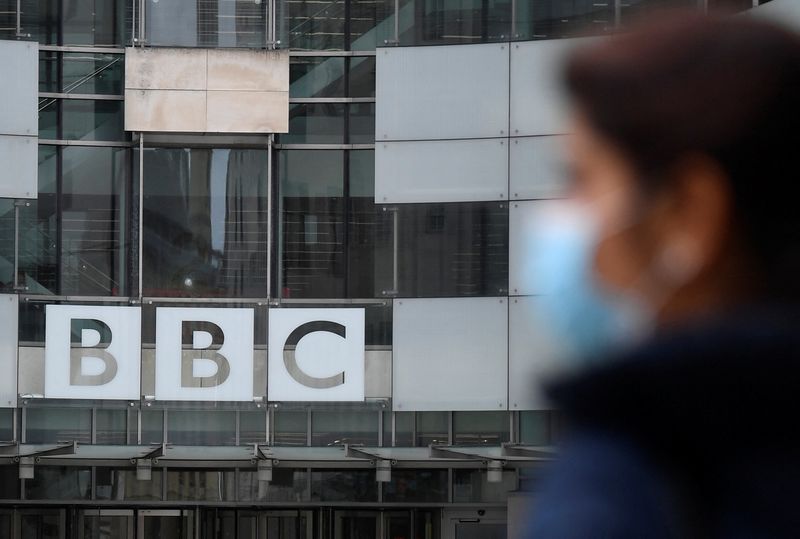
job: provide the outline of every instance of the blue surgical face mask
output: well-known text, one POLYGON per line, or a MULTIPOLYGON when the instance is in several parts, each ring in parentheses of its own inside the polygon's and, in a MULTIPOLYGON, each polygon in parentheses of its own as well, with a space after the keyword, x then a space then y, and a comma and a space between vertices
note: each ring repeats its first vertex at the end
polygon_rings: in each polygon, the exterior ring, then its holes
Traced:
POLYGON ((535 319, 548 330, 562 356, 577 366, 601 361, 610 356, 614 349, 631 345, 649 334, 654 324, 654 314, 645 302, 633 292, 612 292, 599 283, 593 272, 593 262, 601 236, 598 222, 594 217, 591 207, 572 202, 554 202, 529 222, 526 234, 529 239, 527 273, 529 287, 535 294, 535 319))

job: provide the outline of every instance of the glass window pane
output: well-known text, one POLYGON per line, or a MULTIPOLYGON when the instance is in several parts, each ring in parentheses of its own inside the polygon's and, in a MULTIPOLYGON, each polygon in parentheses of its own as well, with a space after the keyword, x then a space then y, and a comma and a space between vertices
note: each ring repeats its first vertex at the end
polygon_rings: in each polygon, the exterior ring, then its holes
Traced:
POLYGON ((394 412, 395 418, 395 434, 394 445, 398 447, 410 447, 414 446, 415 412, 394 412))
POLYGON ((281 194, 282 240, 280 257, 282 296, 289 298, 335 298, 344 297, 346 264, 344 246, 345 227, 344 216, 344 203, 343 152, 328 150, 291 150, 279 152, 279 171, 281 194))
POLYGON ((235 411, 208 410, 200 411, 170 410, 168 414, 168 443, 179 445, 193 445, 214 446, 235 445, 235 411))
POLYGON ((392 38, 394 31, 394 4, 392 0, 350 0, 350 50, 375 50, 376 47, 384 45, 386 41, 392 38))
POLYGON ((233 501, 235 497, 235 475, 233 471, 224 471, 201 469, 169 469, 167 473, 167 500, 194 501, 233 501))
POLYGON ((421 204, 405 204, 399 206, 399 296, 412 297, 485 296, 502 295, 506 293, 508 280, 508 204, 500 203, 480 202, 475 203, 421 204))
POLYGON ((698 9, 699 3, 695 0, 621 0, 620 9, 620 23, 625 26, 634 24, 638 21, 649 18, 659 13, 664 10, 681 9, 698 9))
POLYGON ((119 141, 126 140, 126 135, 124 130, 123 101, 84 100, 65 99, 61 101, 63 123, 62 128, 62 136, 63 140, 112 141, 119 141))
POLYGON ((306 411, 292 411, 276 410, 273 417, 274 423, 274 445, 293 446, 307 446, 308 416, 306 411))
POLYGON ((147 296, 262 297, 266 295, 267 195, 267 152, 262 150, 204 149, 154 149, 145 149, 144 162, 145 171, 144 232, 144 289, 147 296))
POLYGON ((510 419, 508 412, 453 412, 454 444, 475 445, 493 445, 497 446, 504 442, 509 442, 510 419))
POLYGON ((374 56, 362 57, 353 56, 349 58, 349 80, 348 97, 375 97, 376 71, 376 61, 374 56))
POLYGON ((82 500, 91 498, 91 468, 86 468, 74 466, 51 466, 35 465, 34 470, 34 478, 25 481, 25 493, 26 499, 37 499, 41 500, 54 499, 82 500))
POLYGON ((433 444, 445 444, 449 443, 448 412, 416 412, 416 446, 424 447, 433 444))
POLYGON ((391 481, 384 486, 384 502, 447 502, 448 472, 444 469, 427 469, 421 470, 393 469, 391 481))
POLYGON ((374 470, 351 469, 343 470, 312 470, 311 475, 311 501, 342 502, 377 502, 377 484, 374 470))
POLYGON ((281 21, 280 36, 281 43, 294 50, 345 50, 345 3, 337 0, 300 0, 294 1, 282 0, 279 2, 282 16, 277 19, 281 21))
POLYGON ((61 87, 58 80, 58 75, 59 61, 60 57, 58 52, 52 51, 39 51, 39 92, 61 92, 61 87))
POLYGON ((340 103, 295 103, 289 105, 289 133, 278 136, 281 144, 341 144, 345 142, 344 138, 345 122, 344 124, 345 105, 340 103))
POLYGON ((147 36, 149 45, 188 47, 239 47, 262 48, 266 45, 265 33, 268 1, 248 0, 172 0, 157 2, 147 2, 146 16, 147 36))
POLYGON ((117 469, 96 467, 96 499, 101 500, 128 501, 151 501, 162 500, 162 471, 157 469, 151 469, 151 480, 138 480, 134 469, 117 469))
MULTIPOLYGON (((14 200, 10 199, 0 199, 0 290, 13 290, 14 282, 15 233, 15 207, 14 200)), ((0 427, 0 433, 2 433, 2 427, 0 427)), ((4 439, 0 435, 0 439, 4 439)))
POLYGON ((74 147, 62 148, 62 241, 61 294, 98 296, 125 294, 125 272, 127 265, 126 233, 127 227, 127 183, 129 150, 122 148, 98 147, 74 147))
MULTIPOLYGON (((290 61, 290 98, 345 97, 345 58, 339 57, 327 57, 291 56, 290 61)), ((374 75, 373 77, 373 92, 374 90, 374 75)))
POLYGON ((38 199, 30 201, 20 208, 19 266, 21 283, 26 287, 28 293, 44 294, 57 292, 57 212, 56 177, 58 154, 58 147, 39 145, 38 183, 39 187, 38 199))
POLYGON ((11 441, 14 439, 13 426, 13 418, 15 409, 9 408, 2 408, 0 411, 0 441, 11 441))
POLYGON ((508 40, 510 36, 512 4, 511 0, 401 0, 400 13, 400 45, 452 44, 475 43, 508 40))
POLYGON ((375 140, 375 103, 352 103, 348 105, 349 123, 349 143, 356 144, 372 144, 375 140))
MULTIPOLYGON (((5 465, 0 467, 0 499, 10 500, 19 498, 19 493, 20 481, 18 477, 18 465, 5 465)), ((9 527, 0 527, 0 537, 7 538, 11 538, 9 527), (7 531, 6 535, 2 534, 7 531)))
POLYGON ((98 409, 96 412, 96 443, 101 445, 105 444, 110 445, 123 445, 127 443, 127 409, 114 410, 106 409, 98 409))
POLYGON ((343 410, 339 411, 312 411, 312 446, 329 446, 346 444, 361 444, 374 447, 378 445, 378 411, 364 411, 343 410))
POLYGON ((146 445, 163 442, 163 411, 159 410, 141 410, 141 445, 146 445))
POLYGON ((306 469, 273 468, 271 482, 258 481, 256 471, 244 470, 239 470, 238 497, 239 501, 299 502, 305 502, 309 500, 308 481, 308 475, 306 469))
POLYGON ((517 486, 516 472, 512 470, 506 470, 502 472, 502 482, 488 482, 488 476, 486 470, 453 469, 453 502, 460 503, 470 502, 489 503, 506 503, 509 491, 516 490, 517 486))
MULTIPOLYGON (((45 90, 49 91, 59 91, 65 93, 84 94, 123 95, 124 65, 124 56, 119 54, 109 54, 97 52, 87 53, 62 53, 62 83, 57 90, 45 90)), ((42 85, 40 74, 40 90, 42 85)), ((49 70, 46 76, 50 77, 49 70)))
POLYGON ((240 426, 239 433, 239 444, 244 445, 256 443, 263 444, 267 443, 266 422, 266 411, 241 411, 239 415, 240 426))
POLYGON ((27 408, 26 413, 26 443, 53 443, 70 441, 74 440, 84 444, 91 444, 91 410, 74 408, 27 408))
POLYGON ((597 2, 593 0, 573 0, 566 2, 562 0, 518 0, 515 33, 514 38, 522 40, 563 38, 606 33, 614 30, 614 2, 597 2))
POLYGON ((53 140, 59 139, 58 128, 58 115, 60 100, 51 98, 41 98, 38 102, 38 111, 39 135, 40 139, 53 140))
POLYGON ((546 445, 551 443, 550 434, 550 412, 546 411, 523 411, 519 413, 520 433, 520 441, 523 444, 538 445, 546 445))
POLYGON ((125 0, 63 0, 62 18, 63 22, 63 45, 76 45, 119 46, 124 45, 127 28, 125 24, 125 0))

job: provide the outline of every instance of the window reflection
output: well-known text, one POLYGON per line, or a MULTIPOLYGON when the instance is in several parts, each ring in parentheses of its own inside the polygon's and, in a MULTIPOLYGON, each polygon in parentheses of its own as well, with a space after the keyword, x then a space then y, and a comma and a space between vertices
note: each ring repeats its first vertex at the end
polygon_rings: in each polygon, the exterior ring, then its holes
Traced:
POLYGON ((238 491, 238 501, 303 502, 309 501, 308 482, 308 474, 305 469, 273 468, 271 482, 258 481, 257 471, 239 470, 238 491))
POLYGON ((87 444, 91 443, 91 410, 74 408, 27 408, 26 413, 26 443, 53 443, 71 441, 76 441, 87 444))
POLYGON ((235 499, 235 475, 233 471, 225 471, 202 469, 174 469, 167 471, 167 500, 212 501, 226 501, 235 499))
POLYGON ((594 0, 517 0, 517 25, 515 29, 514 38, 523 40, 563 38, 604 33, 612 31, 615 25, 614 18, 614 5, 611 0, 598 2, 594 0))
POLYGON ((311 470, 311 501, 342 502, 377 502, 377 484, 374 470, 346 469, 348 470, 311 470))
POLYGON ((266 296, 267 194, 267 151, 240 149, 175 149, 155 148, 144 150, 144 292, 146 296, 261 297, 266 296))
POLYGON ((384 486, 384 501, 389 502, 447 502, 448 474, 447 469, 436 469, 412 470, 394 469, 392 473, 391 481, 384 486))
POLYGON ((170 410, 168 414, 168 442, 179 445, 223 446, 228 445, 235 445, 236 438, 235 411, 224 411, 214 410, 200 411, 170 410))
POLYGON ((53 500, 64 499, 78 500, 91 498, 91 469, 87 467, 67 466, 35 466, 34 478, 25 480, 25 495, 27 499, 55 499, 53 500))
POLYGON ((149 44, 157 46, 200 47, 239 47, 262 48, 266 43, 265 33, 268 1, 240 0, 171 0, 158 2, 147 2, 146 17, 147 37, 149 44))
POLYGON ((373 447, 378 445, 378 411, 363 411, 343 410, 341 411, 312 411, 312 446, 330 446, 348 444, 360 444, 373 447))
POLYGON ((510 421, 508 412, 475 412, 455 411, 453 417, 454 443, 468 445, 490 445, 497 446, 504 442, 508 442, 510 438, 510 421))

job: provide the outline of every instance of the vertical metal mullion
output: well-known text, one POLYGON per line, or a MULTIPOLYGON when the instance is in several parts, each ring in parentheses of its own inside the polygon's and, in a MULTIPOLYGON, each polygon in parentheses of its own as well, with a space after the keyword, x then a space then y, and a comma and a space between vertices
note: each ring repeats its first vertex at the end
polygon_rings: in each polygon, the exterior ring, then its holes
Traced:
POLYGON ((512 0, 511 5, 511 24, 509 34, 509 41, 518 37, 519 34, 516 31, 517 6, 517 0, 512 0))
POLYGON ((15 222, 14 227, 14 268, 13 287, 15 290, 19 289, 19 206, 18 201, 15 201, 14 212, 14 218, 15 222))
POLYGON ((448 468, 448 480, 447 503, 453 503, 453 487, 454 489, 453 480, 453 468, 448 468))
POLYGON ((167 444, 168 440, 167 436, 168 432, 168 410, 165 408, 162 412, 162 442, 167 444))
POLYGON ((396 447, 396 437, 397 439, 396 432, 396 412, 392 411, 390 412, 391 416, 391 445, 392 447, 396 447))
POLYGON ((306 411, 307 417, 307 441, 306 445, 310 447, 312 444, 312 413, 311 409, 306 411))
POLYGON ((400 41, 399 40, 399 30, 400 0, 394 0, 394 6, 395 14, 394 23, 394 27, 393 31, 394 31, 393 41, 395 45, 399 45, 400 41))
POLYGON ((21 30, 21 0, 16 0, 16 30, 15 35, 17 38, 22 37, 21 30))
POLYGON ((240 428, 241 412, 237 409, 235 412, 235 445, 238 446, 240 445, 240 428))
POLYGON ((272 251, 274 247, 273 224, 273 207, 272 209, 273 199, 273 141, 274 135, 270 134, 267 141, 267 239, 266 266, 267 276, 266 274, 267 285, 266 294, 268 302, 272 299, 272 251))
POLYGON ((138 218, 138 252, 137 256, 138 270, 138 297, 141 302, 143 295, 143 216, 144 194, 144 139, 143 133, 139 132, 139 173, 138 218))
POLYGON ((448 444, 453 445, 454 443, 454 436, 453 411, 447 412, 448 416, 448 444))
POLYGON ((378 415, 378 446, 383 448, 384 444, 384 413, 383 408, 377 411, 378 415))
POLYGON ((621 4, 622 0, 614 0, 614 28, 621 28, 621 4))
POLYGON ((91 416, 90 435, 90 439, 92 444, 97 444, 97 408, 93 406, 91 409, 91 416))
POLYGON ((131 45, 135 46, 137 41, 136 12, 137 14, 136 5, 138 0, 131 0, 132 17, 131 26, 131 45))

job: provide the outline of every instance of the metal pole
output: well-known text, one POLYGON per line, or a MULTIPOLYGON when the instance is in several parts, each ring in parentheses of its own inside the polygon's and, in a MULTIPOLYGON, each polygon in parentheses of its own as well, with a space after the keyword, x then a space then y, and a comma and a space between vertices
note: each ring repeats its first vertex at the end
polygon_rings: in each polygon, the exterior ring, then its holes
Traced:
POLYGON ((131 0, 132 10, 131 41, 132 46, 135 46, 137 41, 136 24, 136 4, 138 0, 131 0))
POLYGON ((267 297, 268 303, 272 298, 272 260, 273 238, 273 229, 272 194, 273 182, 272 161, 273 141, 274 135, 270 134, 267 143, 267 236, 267 257, 266 261, 267 293, 267 297))
POLYGON ((143 215, 144 193, 144 181, 143 176, 144 158, 144 138, 143 133, 139 132, 139 193, 138 216, 138 290, 139 300, 141 301, 143 294, 143 215))
POLYGON ((393 40, 395 45, 399 45, 399 22, 400 0, 395 0, 394 5, 395 14, 394 23, 394 33, 393 40))
POLYGON ((16 37, 22 37, 21 28, 21 0, 17 0, 16 5, 16 37))
POLYGON ((14 271, 13 286, 15 290, 19 288, 19 204, 16 200, 14 210, 15 217, 14 236, 14 271))
POLYGON ((392 286, 393 294, 399 294, 399 278, 398 274, 399 264, 399 211, 395 207, 393 217, 393 282, 392 286))

